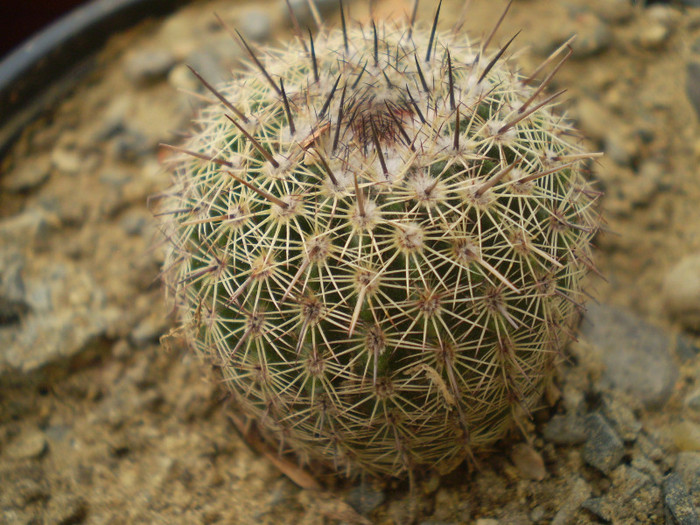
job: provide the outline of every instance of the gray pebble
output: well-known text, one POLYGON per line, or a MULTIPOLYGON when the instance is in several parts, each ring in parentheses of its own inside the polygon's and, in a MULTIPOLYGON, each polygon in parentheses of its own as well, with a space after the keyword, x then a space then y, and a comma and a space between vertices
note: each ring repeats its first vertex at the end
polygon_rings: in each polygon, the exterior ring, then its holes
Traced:
POLYGON ((616 24, 620 24, 628 21, 634 16, 634 10, 630 0, 592 0, 589 5, 601 19, 609 23, 616 24))
POLYGON ((120 313, 116 307, 107 307, 106 294, 97 284, 84 267, 55 263, 42 271, 25 279, 27 289, 26 300, 32 310, 13 331, 0 330, 0 372, 11 371, 16 376, 34 371, 49 364, 68 365, 73 357, 95 348, 90 344, 105 334, 120 313))
POLYGON ((18 247, 32 247, 40 238, 46 238, 49 228, 48 216, 42 209, 32 208, 28 208, 23 212, 0 221, 0 244, 8 246, 12 245, 18 247))
POLYGON ((676 463, 674 469, 684 482, 692 494, 696 499, 700 499, 700 452, 679 452, 676 459, 676 463))
POLYGON ((586 441, 586 429, 582 418, 574 414, 567 414, 565 415, 556 415, 549 420, 544 427, 543 432, 544 439, 557 445, 573 445, 580 444, 586 441))
POLYGON ((634 414, 626 405, 615 399, 609 397, 604 400, 602 408, 602 412, 605 417, 613 426, 616 432, 623 442, 630 443, 635 441, 642 428, 641 422, 636 418, 634 414))
MULTIPOLYGON (((215 86, 220 83, 231 79, 231 68, 238 63, 243 56, 241 48, 227 34, 218 36, 208 41, 208 44, 194 51, 187 56, 184 62, 199 73, 208 82, 215 86)), ((195 77, 196 85, 202 90, 205 89, 195 77)), ((194 77, 190 72, 190 77, 194 77)))
POLYGON ((631 135, 620 128, 614 128, 606 133, 604 141, 605 154, 616 163, 621 166, 626 166, 630 165, 633 159, 638 153, 638 148, 636 143, 631 135))
POLYGON ((700 55, 700 37, 694 40, 690 47, 690 51, 696 55, 700 55))
POLYGON ((604 522, 609 523, 613 520, 612 516, 613 514, 608 501, 600 497, 588 499, 582 503, 581 507, 588 511, 604 522))
POLYGON ((668 315, 674 320, 678 322, 685 328, 692 330, 700 330, 700 252, 686 256, 676 263, 666 275, 662 290, 665 308, 668 315))
POLYGON ((358 512, 362 515, 367 515, 383 503, 385 499, 385 494, 381 491, 363 483, 358 486, 351 489, 346 498, 346 502, 358 512))
POLYGON ((613 500, 624 504, 630 501, 637 496, 639 492, 653 484, 652 479, 644 473, 632 467, 625 465, 620 465, 611 473, 611 477, 614 488, 613 494, 610 495, 613 500))
POLYGON ((571 56, 576 59, 582 59, 597 55, 609 48, 613 40, 611 31, 609 25, 591 13, 583 13, 576 17, 576 29, 577 39, 572 45, 575 53, 571 56))
POLYGON ((686 94, 698 118, 700 119, 700 63, 696 62, 689 62, 686 67, 686 94))
POLYGON ((679 372, 672 358, 674 339, 671 335, 659 328, 650 325, 633 314, 618 308, 606 305, 590 304, 581 327, 581 336, 591 344, 605 368, 601 378, 601 387, 606 388, 618 389, 631 395, 649 408, 661 407, 668 400, 679 372))
POLYGON ((574 515, 578 508, 591 496, 591 490, 587 482, 580 477, 576 477, 573 482, 567 495, 553 519, 551 525, 565 525, 571 523, 574 515))
POLYGON ((583 449, 583 459, 590 465, 607 475, 611 473, 620 462, 624 455, 624 446, 621 440, 610 425, 600 413, 596 412, 586 416, 586 425, 588 437, 583 449))
POLYGON ((111 148, 114 154, 117 159, 126 162, 133 162, 147 155, 151 155, 154 153, 156 144, 154 141, 150 140, 137 130, 127 128, 115 136, 111 144, 111 148))
POLYGON ((270 15, 266 10, 260 9, 254 9, 246 11, 241 17, 239 24, 244 37, 256 41, 263 41, 269 38, 272 31, 273 22, 270 15))
POLYGON ((700 414, 700 389, 695 389, 697 390, 693 391, 686 396, 684 404, 691 414, 697 419, 700 414))
POLYGON ((682 4, 693 7, 700 7, 700 0, 679 0, 682 4))
POLYGON ((148 216, 139 209, 136 209, 126 212, 119 222, 122 229, 129 235, 139 235, 143 233, 145 228, 148 223, 148 216))
POLYGON ((173 67, 176 61, 175 57, 170 51, 163 49, 155 49, 151 50, 141 50, 132 52, 124 61, 124 72, 128 79, 135 85, 140 86, 149 84, 165 78, 170 69, 173 67))
POLYGON ((700 352, 700 347, 697 346, 691 338, 683 334, 679 334, 677 337, 676 351, 676 355, 684 362, 695 358, 700 352))
POLYGON ((116 188, 121 187, 125 185, 132 180, 132 173, 126 170, 114 169, 110 169, 103 172, 99 175, 99 180, 100 182, 116 188))
POLYGON ((26 288, 24 283, 23 274, 26 264, 26 259, 20 252, 15 249, 8 249, 0 251, 0 296, 10 301, 24 302, 26 299, 26 288))
POLYGON ((634 454, 630 466, 643 473, 651 479, 655 485, 660 486, 662 485, 663 475, 659 467, 652 461, 644 455, 634 454))
POLYGON ((98 141, 103 141, 113 137, 125 129, 128 118, 127 116, 132 102, 127 95, 120 95, 114 97, 107 105, 96 129, 94 138, 98 141))
POLYGON ((686 486, 678 473, 673 472, 665 478, 663 487, 664 501, 666 507, 677 525, 700 525, 700 520, 693 504, 686 486))

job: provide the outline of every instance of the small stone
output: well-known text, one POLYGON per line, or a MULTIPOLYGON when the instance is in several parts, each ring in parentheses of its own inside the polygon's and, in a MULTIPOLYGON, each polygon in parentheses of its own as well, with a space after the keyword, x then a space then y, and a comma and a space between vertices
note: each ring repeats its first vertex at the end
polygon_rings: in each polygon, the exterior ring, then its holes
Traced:
POLYGON ((115 358, 120 359, 125 359, 129 357, 132 353, 132 348, 126 339, 121 339, 115 343, 112 348, 112 354, 115 358))
POLYGON ((700 452, 680 452, 677 456, 674 468, 696 499, 700 499, 700 452))
POLYGON ((689 361, 687 360, 693 359, 700 354, 700 347, 697 346, 692 339, 684 334, 678 334, 677 338, 676 347, 676 354, 682 362, 689 361))
POLYGON ((151 315, 142 320, 133 330, 131 334, 131 340, 136 347, 140 347, 144 345, 158 341, 161 335, 165 333, 167 329, 167 320, 158 316, 151 315))
POLYGON ((149 84, 165 78, 167 74, 176 62, 174 55, 167 50, 163 49, 145 49, 131 52, 124 60, 124 72, 128 79, 135 85, 140 86, 149 84))
MULTIPOLYGON (((196 91, 201 88, 201 82, 192 73, 186 64, 179 64, 172 68, 167 77, 168 83, 177 90, 190 91, 196 91)), ((198 102, 199 99, 190 98, 195 104, 203 104, 205 101, 198 102)))
POLYGON ((30 310, 26 300, 26 290, 23 277, 26 264, 26 258, 16 250, 9 249, 0 251, 0 326, 18 323, 22 317, 30 310))
POLYGON ((588 138, 597 142, 603 143, 608 135, 610 134, 610 130, 619 128, 619 123, 615 116, 598 100, 582 97, 581 98, 575 108, 575 113, 580 129, 588 138))
POLYGON ((46 238, 49 228, 49 214, 40 209, 34 208, 29 208, 19 214, 0 220, 0 244, 7 246, 32 246, 40 239, 46 238))
POLYGON ((499 525, 500 522, 496 519, 492 518, 480 518, 476 520, 475 525, 499 525))
POLYGON ((119 223, 122 229, 129 235, 135 236, 143 234, 145 228, 148 223, 148 215, 139 209, 132 209, 125 213, 123 217, 120 219, 119 223))
POLYGON ((385 495, 382 491, 369 486, 364 483, 352 489, 351 489, 346 498, 346 502, 358 512, 362 515, 368 515, 375 509, 385 501, 385 495))
POLYGON ((511 452, 511 459, 521 477, 525 479, 529 479, 537 481, 544 479, 546 475, 546 471, 542 457, 532 446, 526 443, 518 443, 513 448, 511 452))
POLYGON ((615 490, 614 499, 622 503, 626 503, 636 497, 638 492, 644 487, 653 483, 650 477, 636 469, 625 465, 620 465, 610 475, 615 490))
POLYGON ((682 525, 700 525, 700 520, 693 504, 687 488, 677 472, 673 472, 665 478, 663 488, 664 504, 677 524, 682 525))
POLYGON ((631 164, 633 159, 638 153, 638 146, 635 140, 629 133, 625 133, 622 129, 615 128, 607 132, 604 142, 605 152, 607 156, 620 166, 627 166, 631 164))
POLYGON ((652 50, 662 47, 669 39, 671 33, 670 28, 661 23, 656 22, 647 25, 640 30, 635 41, 641 48, 652 50))
POLYGON ((638 206, 647 204, 658 194, 659 190, 662 186, 663 178, 667 168, 661 163, 657 161, 644 161, 640 166, 636 177, 627 184, 624 193, 631 203, 638 206))
POLYGON ((254 8, 243 13, 240 19, 240 27, 245 37, 255 41, 263 41, 269 38, 272 31, 273 23, 269 13, 266 10, 254 8))
POLYGON ((687 410, 686 412, 687 416, 695 420, 696 421, 700 421, 700 389, 696 389, 688 394, 685 399, 684 404, 687 410))
POLYGON ((547 508, 543 505, 537 505, 530 513, 530 520, 535 523, 542 522, 540 521, 544 520, 547 513, 547 508))
POLYGON ((87 504, 81 497, 66 493, 52 494, 45 511, 46 522, 60 524, 78 524, 83 523, 87 516, 88 508, 87 504))
POLYGON ((63 172, 69 174, 75 174, 80 171, 83 161, 83 156, 76 150, 63 147, 56 147, 52 150, 51 157, 51 161, 54 167, 63 172))
POLYGON ((625 405, 619 401, 613 398, 607 398, 603 404, 602 412, 606 419, 611 422, 618 436, 625 442, 629 443, 635 441, 642 428, 642 424, 637 419, 632 411, 625 405))
POLYGON ((113 137, 124 129, 128 120, 128 114, 133 102, 129 96, 125 95, 116 95, 107 105, 99 122, 95 134, 95 138, 99 141, 103 141, 113 137))
POLYGON ((695 253, 684 257, 668 271, 665 277, 662 291, 665 308, 669 316, 683 325, 686 329, 695 330, 700 330, 700 253, 695 253))
POLYGON ((630 466, 643 473, 651 479, 655 485, 661 486, 663 478, 663 474, 657 465, 650 459, 643 455, 634 454, 630 466))
MULTIPOLYGON (((208 44, 197 49, 190 53, 185 59, 185 63, 194 69, 194 70, 211 84, 215 86, 224 81, 230 80, 231 76, 230 69, 239 62, 243 55, 241 49, 232 40, 229 35, 221 35, 208 41, 208 44)), ((204 90, 202 84, 190 73, 191 77, 196 81, 196 85, 199 89, 204 90)))
POLYGON ((40 457, 47 451, 48 445, 45 435, 41 432, 37 431, 24 432, 14 439, 6 449, 5 454, 9 457, 14 460, 34 459, 40 457))
POLYGON ((582 503, 581 507, 590 512, 606 523, 611 523, 613 514, 608 501, 603 498, 598 497, 588 499, 582 503))
POLYGON ((100 182, 116 188, 121 187, 125 185, 131 181, 133 174, 126 170, 120 170, 110 169, 103 172, 99 175, 99 180, 100 182))
MULTIPOLYGON (((303 27, 308 26, 313 23, 313 18, 311 10, 310 11, 308 0, 290 0, 289 3, 293 12, 299 23, 303 27)), ((315 5, 320 14, 327 14, 333 12, 338 6, 338 0, 315 0, 315 5)), ((278 0, 280 8, 283 12, 284 19, 290 19, 289 11, 286 0, 278 0)))
POLYGON ((588 12, 579 13, 575 18, 575 25, 577 38, 572 45, 575 53, 571 56, 576 59, 582 59, 597 55, 607 49, 612 42, 612 33, 608 25, 592 13, 588 12))
POLYGON ((0 178, 0 182, 2 189, 14 193, 28 192, 37 188, 47 181, 50 175, 50 163, 48 157, 41 157, 38 161, 33 161, 29 159, 24 161, 14 169, 5 174, 0 178))
POLYGON ((624 455, 624 446, 622 442, 611 426, 600 413, 596 412, 586 417, 586 425, 588 437, 583 449, 583 458, 590 465, 607 475, 611 473, 620 462, 624 455))
POLYGON ((700 425, 688 420, 685 420, 675 424, 671 427, 672 439, 677 449, 681 451, 692 451, 696 452, 700 451, 700 425))
POLYGON ((695 111, 698 118, 700 119, 700 63, 696 62, 689 62, 686 67, 686 94, 690 103, 695 111))
POLYGON ((557 445, 575 445, 580 444, 586 441, 586 431, 583 420, 575 414, 567 414, 565 415, 556 415, 551 418, 544 427, 543 432, 544 439, 557 445))
POLYGON ((672 358, 672 350, 675 342, 671 335, 659 328, 650 325, 633 314, 618 308, 606 305, 590 304, 581 326, 581 336, 594 347, 592 349, 605 367, 600 382, 603 388, 619 389, 641 402, 648 408, 662 407, 670 395, 679 372, 672 358))
POLYGON ((127 128, 122 132, 116 135, 111 144, 111 148, 114 154, 117 159, 125 162, 132 163, 142 157, 153 154, 155 149, 156 144, 145 136, 140 132, 131 128, 127 128))
POLYGON ((578 508, 591 496, 591 490, 587 482, 580 477, 576 477, 573 481, 572 485, 567 495, 553 519, 550 525, 566 525, 572 522, 573 517, 578 508))
POLYGON ((620 24, 628 21, 634 16, 634 10, 632 4, 629 0, 591 0, 590 5, 591 9, 603 20, 609 23, 616 24, 620 24))

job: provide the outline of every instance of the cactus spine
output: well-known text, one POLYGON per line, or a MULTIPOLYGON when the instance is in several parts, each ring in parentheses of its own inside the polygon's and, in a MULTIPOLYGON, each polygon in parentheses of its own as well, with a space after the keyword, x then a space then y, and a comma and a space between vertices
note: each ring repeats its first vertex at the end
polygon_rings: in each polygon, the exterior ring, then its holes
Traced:
POLYGON ((575 131, 551 109, 558 94, 547 96, 539 86, 515 71, 501 50, 490 51, 460 34, 402 26, 345 27, 324 33, 305 41, 300 38, 282 49, 254 51, 240 38, 252 61, 250 70, 217 89, 204 82, 218 101, 202 110, 190 139, 172 158, 174 185, 164 202, 162 225, 169 247, 164 268, 165 282, 191 346, 219 367, 241 413, 257 420, 265 435, 306 462, 322 462, 348 474, 363 472, 400 476, 428 467, 446 473, 466 458, 491 447, 510 427, 515 412, 536 404, 574 327, 581 298, 580 279, 591 268, 589 244, 599 225, 594 193, 582 173, 582 164, 590 156, 570 141, 575 131))

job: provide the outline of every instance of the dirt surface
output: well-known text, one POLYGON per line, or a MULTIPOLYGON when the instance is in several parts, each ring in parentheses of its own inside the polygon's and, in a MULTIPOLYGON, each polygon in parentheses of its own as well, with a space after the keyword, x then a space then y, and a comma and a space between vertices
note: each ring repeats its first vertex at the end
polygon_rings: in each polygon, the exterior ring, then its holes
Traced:
MULTIPOLYGON (((215 12, 254 41, 283 40, 293 35, 283 1, 196 2, 162 23, 150 22, 112 39, 100 56, 99 65, 55 110, 27 130, 2 164, 0 193, 0 523, 272 523, 407 523, 411 508, 420 524, 632 523, 696 523, 700 495, 700 361, 695 313, 700 311, 700 171, 700 71, 700 8, 658 4, 648 7, 625 0, 516 0, 493 42, 502 46, 518 29, 519 65, 529 72, 573 33, 578 34, 572 59, 559 72, 550 90, 567 89, 565 108, 587 138, 589 148, 606 153, 591 169, 605 196, 606 232, 598 237, 597 264, 604 279, 591 277, 589 291, 601 305, 591 309, 597 320, 570 349, 550 404, 525 423, 531 440, 516 431, 495 454, 480 459, 477 471, 462 467, 447 477, 425 475, 411 495, 406 481, 322 479, 323 490, 299 489, 272 461, 242 440, 215 371, 189 354, 175 335, 163 338, 173 324, 158 279, 162 248, 146 201, 168 187, 169 176, 160 168, 159 142, 177 143, 201 100, 196 82, 183 64, 193 64, 214 82, 225 79, 244 56, 213 17, 215 12)), ((476 36, 489 33, 506 3, 472 0, 462 29, 476 36)), ((410 2, 376 1, 374 17, 390 20, 408 16, 410 2)), ((462 2, 443 1, 440 27, 448 28, 461 15, 462 2)), ((432 2, 421 2, 417 19, 427 26, 435 13, 432 2)), ((369 19, 365 1, 347 2, 355 20, 369 19)), ((300 8, 299 21, 314 27, 312 16, 300 8)), ((326 9, 329 24, 337 23, 337 10, 326 9)))

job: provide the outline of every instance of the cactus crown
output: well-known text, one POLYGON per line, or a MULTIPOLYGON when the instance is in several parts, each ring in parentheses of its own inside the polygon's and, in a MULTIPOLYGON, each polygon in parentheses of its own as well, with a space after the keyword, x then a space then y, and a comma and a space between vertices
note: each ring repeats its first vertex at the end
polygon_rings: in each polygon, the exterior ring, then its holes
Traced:
POLYGON ((580 171, 586 154, 568 141, 572 128, 551 110, 552 101, 511 67, 501 51, 489 52, 462 36, 405 26, 344 27, 323 33, 306 42, 298 40, 281 49, 256 53, 243 41, 253 60, 251 70, 217 89, 205 84, 219 100, 202 111, 193 135, 173 159, 175 185, 165 202, 163 227, 169 243, 164 277, 192 346, 219 366, 241 412, 258 420, 266 435, 305 461, 321 461, 343 471, 398 475, 426 466, 447 472, 474 452, 484 450, 505 434, 516 410, 531 408, 552 376, 558 354, 570 334, 581 298, 579 280, 590 268, 589 242, 600 222, 592 204, 596 198, 580 171))

